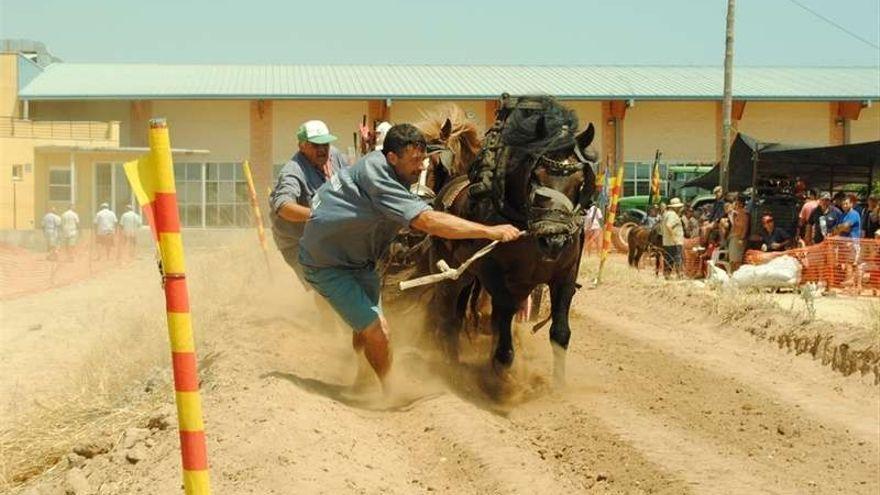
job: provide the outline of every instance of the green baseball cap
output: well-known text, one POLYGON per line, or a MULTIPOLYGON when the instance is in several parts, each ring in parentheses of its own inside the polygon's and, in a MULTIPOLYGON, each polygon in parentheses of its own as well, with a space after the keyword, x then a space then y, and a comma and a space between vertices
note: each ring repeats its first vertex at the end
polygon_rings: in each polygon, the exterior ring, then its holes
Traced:
POLYGON ((301 141, 307 141, 316 144, 327 144, 337 140, 336 136, 330 134, 328 126, 322 121, 318 120, 311 120, 302 124, 297 131, 297 138, 301 141))

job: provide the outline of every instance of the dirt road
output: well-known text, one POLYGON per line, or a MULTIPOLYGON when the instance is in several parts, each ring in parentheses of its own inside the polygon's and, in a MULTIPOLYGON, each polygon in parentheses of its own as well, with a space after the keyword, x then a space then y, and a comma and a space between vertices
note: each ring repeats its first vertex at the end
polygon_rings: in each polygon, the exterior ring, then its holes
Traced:
MULTIPOLYGON (((704 493, 878 493, 880 489, 880 392, 870 377, 844 376, 815 360, 788 353, 687 301, 694 296, 678 284, 664 284, 614 263, 601 290, 581 290, 576 297, 567 387, 556 391, 550 384, 551 354, 546 332, 519 331, 517 364, 503 381, 485 366, 490 343, 484 336, 465 343, 467 364, 456 370, 446 369, 430 350, 418 345, 414 315, 394 317, 396 393, 390 400, 382 398, 375 383, 357 395, 349 390, 357 365, 344 330, 318 327, 310 299, 276 258, 279 275, 271 285, 252 275, 228 276, 222 285, 212 279, 210 262, 193 279, 195 319, 201 334, 202 386, 213 484, 216 493, 704 493)), ((171 428, 146 430, 138 442, 114 441, 110 452, 77 463, 91 493, 177 493, 181 483, 173 416, 171 428), (137 461, 126 458, 138 448, 137 461)), ((71 473, 60 469, 16 490, 51 493, 71 484, 71 473)), ((63 290, 40 296, 45 305, 66 297, 63 290)), ((163 336, 162 326, 142 330, 163 336)), ((119 432, 101 432, 118 440, 119 432)))

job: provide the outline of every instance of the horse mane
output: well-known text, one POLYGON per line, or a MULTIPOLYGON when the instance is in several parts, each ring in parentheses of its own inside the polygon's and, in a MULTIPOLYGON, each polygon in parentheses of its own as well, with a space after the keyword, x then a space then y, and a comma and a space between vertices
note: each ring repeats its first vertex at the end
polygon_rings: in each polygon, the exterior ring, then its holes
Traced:
POLYGON ((575 145, 574 137, 578 129, 578 119, 575 111, 562 105, 554 97, 547 95, 530 95, 521 97, 517 100, 517 105, 510 113, 505 122, 502 134, 502 139, 505 144, 529 150, 554 151, 575 145), (544 137, 538 137, 538 123, 543 116, 544 137), (570 132, 562 133, 563 127, 567 127, 570 132), (519 105, 524 103, 529 105, 527 109, 519 105), (532 108, 536 106, 541 108, 532 108))
POLYGON ((448 103, 440 105, 431 111, 421 111, 423 120, 413 124, 422 132, 429 143, 441 143, 441 130, 447 119, 452 123, 452 129, 449 139, 444 143, 454 154, 453 170, 450 175, 455 176, 467 173, 467 168, 476 158, 482 146, 482 137, 483 133, 476 123, 467 118, 465 111, 456 104, 448 103))

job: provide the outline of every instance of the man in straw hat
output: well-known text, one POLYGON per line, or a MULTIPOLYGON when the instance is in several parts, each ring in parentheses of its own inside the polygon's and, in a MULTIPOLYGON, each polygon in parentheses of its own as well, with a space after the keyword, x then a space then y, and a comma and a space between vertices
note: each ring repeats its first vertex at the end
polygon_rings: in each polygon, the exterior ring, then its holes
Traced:
POLYGON ((679 213, 684 206, 683 202, 676 197, 671 199, 661 220, 661 228, 663 248, 666 254, 665 258, 666 262, 664 266, 664 275, 668 278, 670 271, 674 268, 676 275, 681 276, 682 260, 682 253, 684 241, 684 232, 682 223, 679 213))

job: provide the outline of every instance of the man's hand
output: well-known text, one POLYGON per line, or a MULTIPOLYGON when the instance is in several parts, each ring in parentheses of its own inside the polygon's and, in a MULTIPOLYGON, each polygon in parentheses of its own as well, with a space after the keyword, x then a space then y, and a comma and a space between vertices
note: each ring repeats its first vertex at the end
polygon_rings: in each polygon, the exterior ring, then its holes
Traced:
POLYGON ((510 224, 500 225, 488 226, 488 239, 495 240, 502 242, 509 242, 518 239, 523 233, 522 231, 510 224))

